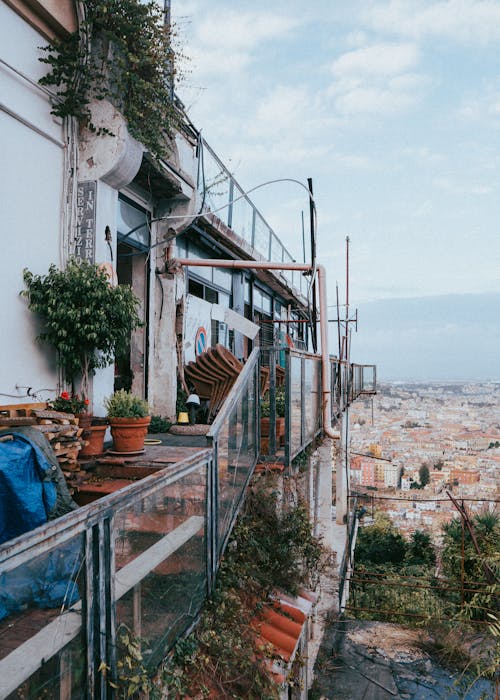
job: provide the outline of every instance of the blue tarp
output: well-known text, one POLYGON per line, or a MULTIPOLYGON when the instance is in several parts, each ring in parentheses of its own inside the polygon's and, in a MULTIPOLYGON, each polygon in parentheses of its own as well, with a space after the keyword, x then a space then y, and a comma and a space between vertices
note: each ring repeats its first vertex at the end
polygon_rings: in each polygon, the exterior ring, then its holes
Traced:
POLYGON ((51 479, 51 473, 56 469, 47 459, 40 448, 26 439, 23 435, 12 432, 12 439, 0 442, 0 544, 46 523, 56 501, 56 488, 51 479))
MULTIPOLYGON (((57 495, 57 467, 38 444, 39 434, 32 435, 33 440, 21 433, 8 432, 11 439, 0 441, 0 544, 46 523, 54 513, 57 495)), ((34 606, 41 608, 69 607, 79 599, 76 580, 80 567, 82 555, 81 538, 57 546, 51 551, 35 557, 27 563, 0 574, 0 620, 12 614, 34 606)))

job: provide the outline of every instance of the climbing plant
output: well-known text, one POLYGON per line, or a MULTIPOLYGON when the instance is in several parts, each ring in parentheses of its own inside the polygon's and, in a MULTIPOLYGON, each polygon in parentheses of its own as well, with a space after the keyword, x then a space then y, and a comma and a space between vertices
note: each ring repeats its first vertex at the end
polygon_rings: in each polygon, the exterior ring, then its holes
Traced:
MULTIPOLYGON (((167 140, 176 122, 176 111, 172 98, 172 87, 176 73, 171 30, 163 23, 163 14, 157 3, 152 1, 144 3, 139 0, 82 0, 85 15, 77 31, 62 39, 55 39, 43 48, 45 55, 40 60, 50 66, 50 72, 39 80, 41 84, 56 87, 58 99, 54 102, 53 113, 59 117, 73 116, 79 118, 90 130, 97 131, 91 120, 89 105, 92 99, 108 99, 125 115, 130 133, 156 157, 165 156, 167 140)), ((110 133, 106 128, 100 132, 110 133)))

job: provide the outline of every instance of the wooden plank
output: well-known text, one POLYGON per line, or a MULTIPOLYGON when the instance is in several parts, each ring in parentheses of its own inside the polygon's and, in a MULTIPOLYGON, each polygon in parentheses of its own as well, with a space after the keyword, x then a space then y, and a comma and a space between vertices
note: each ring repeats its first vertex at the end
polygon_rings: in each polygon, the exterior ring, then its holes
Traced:
POLYGON ((201 516, 191 516, 190 518, 133 560, 115 574, 115 588, 117 600, 135 586, 160 564, 195 535, 202 528, 205 518, 201 516))
MULTIPOLYGON (((81 628, 81 600, 67 612, 58 617, 0 661, 0 697, 6 697, 12 693, 41 667, 43 663, 59 652, 77 636, 81 628)), ((204 516, 191 516, 188 520, 160 540, 115 574, 115 595, 117 600, 136 585, 158 565, 176 551, 200 530, 204 522, 204 516)))

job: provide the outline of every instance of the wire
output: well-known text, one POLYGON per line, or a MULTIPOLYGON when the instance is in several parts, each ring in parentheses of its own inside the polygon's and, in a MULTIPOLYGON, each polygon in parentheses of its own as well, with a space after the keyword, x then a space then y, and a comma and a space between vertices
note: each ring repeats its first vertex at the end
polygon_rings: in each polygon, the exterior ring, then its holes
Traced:
MULTIPOLYGON (((202 214, 213 214, 223 210, 240 200, 247 197, 250 193, 267 185, 285 182, 293 182, 304 188, 313 202, 313 210, 316 221, 316 209, 313 197, 306 186, 300 181, 293 178, 280 178, 266 181, 247 190, 237 197, 231 200, 227 203, 217 208, 208 210, 203 212, 201 210, 195 214, 173 215, 166 215, 149 220, 149 224, 166 220, 178 220, 191 218, 192 222, 202 214)), ((146 224, 142 223, 129 231, 121 237, 122 241, 141 228, 146 224)), ((154 245, 159 245, 165 243, 163 241, 154 245)), ((203 180, 204 183, 204 175, 203 180)))

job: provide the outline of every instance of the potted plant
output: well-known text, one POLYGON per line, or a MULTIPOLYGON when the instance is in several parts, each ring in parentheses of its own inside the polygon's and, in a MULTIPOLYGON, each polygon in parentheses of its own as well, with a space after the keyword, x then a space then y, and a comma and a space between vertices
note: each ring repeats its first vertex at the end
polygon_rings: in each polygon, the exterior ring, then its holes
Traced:
POLYGON ((143 449, 145 437, 151 420, 148 403, 136 395, 122 389, 105 399, 105 405, 113 439, 114 448, 118 452, 135 452, 143 449))
MULTIPOLYGON (((285 390, 284 386, 277 386, 275 393, 276 423, 276 442, 278 446, 284 444, 285 428, 285 390)), ((270 396, 268 391, 265 397, 261 402, 260 406, 261 410, 261 419, 260 423, 261 429, 261 437, 264 438, 263 452, 268 448, 270 424, 270 396)))
POLYGON ((58 366, 62 369, 65 382, 71 386, 70 398, 75 395, 75 382, 80 379, 80 395, 83 401, 88 397, 89 377, 99 368, 104 368, 113 362, 116 355, 126 352, 131 332, 141 324, 137 311, 139 301, 134 295, 130 287, 125 285, 112 286, 105 271, 95 264, 71 260, 63 271, 51 264, 47 275, 35 275, 25 268, 24 279, 27 289, 21 293, 28 298, 29 308, 41 317, 45 325, 37 339, 52 345, 56 350, 58 366))
POLYGON ((58 397, 48 402, 48 408, 55 411, 65 413, 71 414, 78 418, 80 427, 87 428, 91 425, 92 416, 87 411, 89 400, 82 398, 77 394, 70 394, 69 392, 63 391, 58 397))

